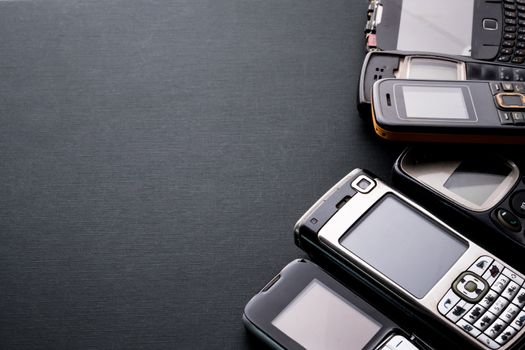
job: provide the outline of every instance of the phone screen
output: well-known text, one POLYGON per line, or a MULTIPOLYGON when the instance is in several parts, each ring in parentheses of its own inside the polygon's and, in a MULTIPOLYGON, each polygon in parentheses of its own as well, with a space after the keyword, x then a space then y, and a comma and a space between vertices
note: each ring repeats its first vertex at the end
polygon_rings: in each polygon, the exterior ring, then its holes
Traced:
POLYGON ((469 119, 469 116, 462 88, 460 87, 436 86, 413 86, 402 86, 406 116, 408 118, 443 119, 469 119))
POLYGON ((380 329, 382 325, 356 308, 345 299, 316 279, 314 279, 282 310, 272 322, 272 324, 303 347, 314 350, 321 350, 328 349, 337 350, 362 349, 380 329))
POLYGON ((468 160, 463 161, 454 171, 446 181, 443 186, 463 198, 481 207, 483 204, 512 171, 512 169, 504 163, 493 158, 489 157, 482 160, 478 159, 468 160))
POLYGON ((471 56, 471 48, 474 10, 474 0, 445 0, 433 1, 411 0, 403 0, 402 4, 397 46, 397 50, 435 52, 456 55, 462 55, 471 56))
POLYGON ((340 244, 362 259, 417 298, 423 298, 432 288, 449 270, 468 248, 468 244, 428 218, 392 195, 386 195, 379 201, 355 224, 350 228, 340 240, 340 244))
POLYGON ((408 75, 405 79, 442 80, 458 80, 458 63, 451 61, 417 57, 410 60, 408 75))

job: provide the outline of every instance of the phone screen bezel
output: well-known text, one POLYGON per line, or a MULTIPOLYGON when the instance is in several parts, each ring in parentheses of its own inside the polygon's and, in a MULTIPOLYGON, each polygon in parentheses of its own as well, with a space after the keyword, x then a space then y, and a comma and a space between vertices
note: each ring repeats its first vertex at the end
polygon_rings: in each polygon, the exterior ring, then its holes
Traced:
POLYGON ((455 156, 438 161, 433 165, 422 167, 416 158, 424 155, 410 148, 403 156, 400 163, 401 170, 414 181, 434 192, 446 199, 451 201, 462 208, 476 212, 484 212, 492 209, 509 194, 519 180, 520 176, 520 172, 518 166, 513 162, 495 154, 492 154, 490 159, 498 160, 510 168, 510 172, 484 202, 480 205, 471 202, 455 193, 444 186, 446 182, 465 158, 467 155, 459 154, 455 153, 455 156))
POLYGON ((245 309, 245 317, 256 327, 279 345, 287 349, 303 349, 303 347, 271 323, 314 279, 316 279, 349 302, 354 307, 382 326, 363 349, 372 350, 385 341, 389 333, 403 334, 395 323, 334 279, 316 265, 304 259, 293 261, 280 272, 279 277, 269 288, 266 287, 249 302, 245 309))

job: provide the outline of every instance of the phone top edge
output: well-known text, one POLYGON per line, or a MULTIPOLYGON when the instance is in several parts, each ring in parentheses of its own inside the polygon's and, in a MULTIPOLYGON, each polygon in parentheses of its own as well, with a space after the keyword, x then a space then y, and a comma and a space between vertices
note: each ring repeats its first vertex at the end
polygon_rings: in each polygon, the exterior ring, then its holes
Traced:
POLYGON ((365 170, 360 168, 356 168, 346 175, 334 185, 327 190, 299 219, 294 226, 294 232, 299 235, 299 230, 302 225, 307 221, 308 217, 312 214, 325 202, 328 197, 345 183, 351 178, 362 172, 368 172, 365 170))

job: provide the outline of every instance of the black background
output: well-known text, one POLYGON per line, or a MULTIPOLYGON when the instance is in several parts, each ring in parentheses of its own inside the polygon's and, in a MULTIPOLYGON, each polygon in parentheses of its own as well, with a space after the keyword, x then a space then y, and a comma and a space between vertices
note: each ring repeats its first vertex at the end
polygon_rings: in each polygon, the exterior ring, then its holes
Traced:
POLYGON ((367 0, 181 0, 35 1, 0 2, 0 349, 146 348, 165 349, 241 349, 253 347, 241 323, 243 305, 290 260, 304 255, 293 243, 292 226, 307 208, 334 183, 355 167, 367 168, 389 182, 391 165, 403 145, 381 142, 356 111, 356 89, 363 56, 367 0))

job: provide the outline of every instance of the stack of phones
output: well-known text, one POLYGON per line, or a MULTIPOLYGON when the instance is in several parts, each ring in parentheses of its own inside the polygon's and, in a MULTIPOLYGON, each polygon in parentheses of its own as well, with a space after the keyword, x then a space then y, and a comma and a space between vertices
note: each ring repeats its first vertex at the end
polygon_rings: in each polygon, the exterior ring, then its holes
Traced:
POLYGON ((525 78, 525 0, 465 0, 461 1, 447 0, 436 1, 408 0, 371 0, 366 28, 367 47, 370 51, 365 60, 361 73, 359 87, 360 110, 372 110, 372 118, 375 131, 380 137, 391 140, 437 142, 506 143, 525 144, 525 86, 522 82, 525 78))
POLYGON ((444 348, 467 349, 525 349, 525 269, 521 258, 525 249, 525 181, 523 156, 519 150, 509 153, 493 144, 524 144, 525 138, 525 0, 440 0, 370 0, 365 34, 369 51, 362 67, 359 85, 359 108, 370 113, 375 132, 384 139, 415 142, 424 141, 424 146, 412 145, 400 155, 393 167, 393 181, 404 193, 391 187, 367 170, 356 168, 326 192, 297 222, 294 229, 295 243, 326 270, 305 259, 292 261, 246 304, 243 317, 246 327, 274 349, 328 349, 423 350, 444 348), (445 142, 476 144, 470 147, 446 146, 445 142))

